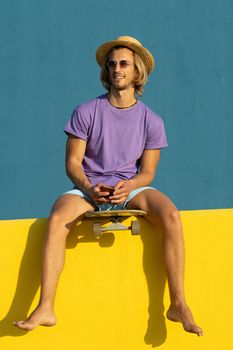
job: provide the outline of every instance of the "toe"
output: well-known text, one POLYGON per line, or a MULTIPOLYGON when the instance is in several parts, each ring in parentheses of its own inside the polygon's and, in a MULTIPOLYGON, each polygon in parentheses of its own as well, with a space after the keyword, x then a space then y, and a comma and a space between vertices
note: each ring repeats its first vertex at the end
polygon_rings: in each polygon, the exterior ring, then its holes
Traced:
POLYGON ((188 332, 197 334, 199 336, 203 336, 203 332, 202 329, 194 324, 185 325, 184 323, 183 327, 184 325, 184 330, 186 330, 188 332))
POLYGON ((34 327, 34 325, 32 325, 24 321, 16 321, 12 324, 15 324, 13 325, 23 330, 32 330, 34 327))

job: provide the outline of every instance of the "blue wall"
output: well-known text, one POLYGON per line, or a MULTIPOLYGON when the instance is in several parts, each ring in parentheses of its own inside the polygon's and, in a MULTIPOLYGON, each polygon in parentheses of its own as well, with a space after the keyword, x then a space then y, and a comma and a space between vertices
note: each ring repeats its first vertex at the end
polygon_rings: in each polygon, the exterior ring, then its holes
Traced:
POLYGON ((72 110, 76 105, 100 94, 104 91, 99 81, 99 69, 95 61, 95 50, 102 43, 121 35, 133 35, 151 50, 157 60, 157 67, 147 86, 143 101, 164 118, 170 147, 163 151, 154 185, 170 196, 180 209, 232 208, 233 191, 232 187, 233 161, 233 120, 232 116, 233 104, 232 92, 233 88, 233 23, 232 19, 233 1, 179 0, 114 1, 74 0, 2 0, 0 14, 0 179, 1 186, 0 199, 0 219, 12 218, 45 217, 57 196, 72 186, 64 172, 64 153, 66 137, 62 130, 72 110))

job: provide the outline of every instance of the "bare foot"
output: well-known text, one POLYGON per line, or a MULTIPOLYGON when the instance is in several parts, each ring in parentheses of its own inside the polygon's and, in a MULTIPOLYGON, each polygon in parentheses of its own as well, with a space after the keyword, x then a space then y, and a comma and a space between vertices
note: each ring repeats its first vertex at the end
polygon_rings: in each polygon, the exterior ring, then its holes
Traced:
POLYGON ((27 330, 30 331, 37 327, 38 325, 50 327, 56 324, 56 318, 52 310, 42 309, 41 307, 37 307, 32 313, 26 320, 16 321, 13 324, 17 327, 23 330, 27 330))
POLYGON ((203 332, 201 328, 197 326, 194 320, 191 312, 187 305, 182 305, 178 307, 174 306, 171 305, 168 310, 167 313, 167 318, 172 321, 177 322, 181 322, 183 325, 184 330, 188 332, 195 333, 199 336, 203 336, 203 332))

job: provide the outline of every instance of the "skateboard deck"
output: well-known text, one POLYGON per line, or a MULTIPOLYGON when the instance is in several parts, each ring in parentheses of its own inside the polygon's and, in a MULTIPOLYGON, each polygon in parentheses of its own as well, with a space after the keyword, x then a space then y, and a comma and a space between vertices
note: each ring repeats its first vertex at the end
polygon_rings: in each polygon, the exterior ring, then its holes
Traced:
POLYGON ((94 223, 93 224, 93 231, 96 236, 96 237, 100 237, 102 232, 122 230, 131 230, 132 235, 136 235, 140 234, 140 224, 137 218, 138 216, 142 216, 146 215, 146 212, 141 210, 129 210, 125 209, 127 210, 109 210, 103 211, 87 212, 85 215, 86 218, 92 218, 96 219, 94 223), (136 220, 131 220, 130 225, 130 226, 123 225, 122 222, 127 218, 125 217, 129 217, 132 216, 136 217, 136 220), (108 218, 110 222, 107 226, 103 226, 101 220, 101 219, 108 218))

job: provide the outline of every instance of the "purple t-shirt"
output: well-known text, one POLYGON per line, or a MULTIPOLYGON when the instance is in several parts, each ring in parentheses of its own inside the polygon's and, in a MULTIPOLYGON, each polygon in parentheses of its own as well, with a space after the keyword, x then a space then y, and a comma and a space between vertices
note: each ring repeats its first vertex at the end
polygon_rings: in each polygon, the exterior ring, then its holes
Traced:
POLYGON ((71 134, 87 142, 85 155, 83 161, 83 168, 85 173, 92 185, 94 185, 99 182, 112 186, 122 179, 130 179, 137 173, 140 167, 140 159, 142 154, 145 149, 159 149, 167 146, 166 136, 164 126, 162 119, 144 104, 139 100, 133 107, 126 109, 119 109, 112 106, 109 102, 105 94, 94 99, 75 108, 64 130, 67 134, 71 134))

